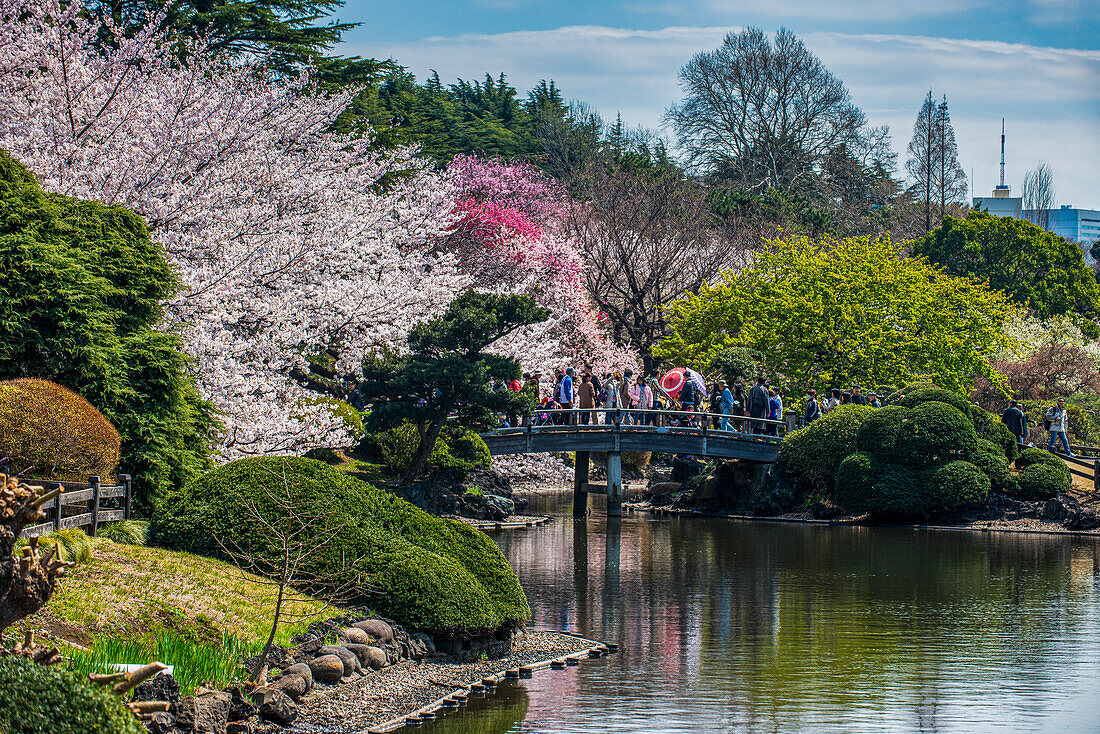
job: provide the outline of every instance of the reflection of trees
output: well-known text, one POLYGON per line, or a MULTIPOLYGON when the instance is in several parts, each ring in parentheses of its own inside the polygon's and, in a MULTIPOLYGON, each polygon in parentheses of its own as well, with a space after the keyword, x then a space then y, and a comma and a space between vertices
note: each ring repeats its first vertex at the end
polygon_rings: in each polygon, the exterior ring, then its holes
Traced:
POLYGON ((495 693, 483 698, 471 697, 467 706, 421 727, 417 730, 422 734, 504 734, 511 731, 526 717, 529 704, 528 692, 523 687, 504 685, 495 693))
POLYGON ((1002 715, 1018 720, 1050 711, 1064 679, 1064 665, 1081 666, 1089 632, 1100 629, 1095 589, 1100 578, 1100 544, 1059 536, 919 531, 906 528, 823 527, 689 518, 655 522, 631 516, 622 521, 618 570, 609 567, 606 519, 594 514, 581 528, 566 520, 544 528, 499 539, 529 593, 536 625, 572 629, 622 646, 600 683, 602 696, 633 696, 674 682, 730 727, 843 728, 842 721, 888 718, 904 729, 931 731, 959 718, 961 705, 1008 705, 1002 715))

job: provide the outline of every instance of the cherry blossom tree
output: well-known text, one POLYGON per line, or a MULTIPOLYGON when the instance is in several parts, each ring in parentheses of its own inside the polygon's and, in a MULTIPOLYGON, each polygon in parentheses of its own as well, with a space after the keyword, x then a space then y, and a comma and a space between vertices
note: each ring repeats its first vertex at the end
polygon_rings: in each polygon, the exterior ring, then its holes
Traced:
POLYGON ((356 92, 320 96, 305 77, 289 84, 272 81, 259 66, 230 66, 210 60, 196 47, 184 67, 155 29, 130 38, 116 33, 114 49, 101 53, 91 50, 97 28, 82 18, 80 2, 61 4, 55 0, 0 0, 0 144, 39 176, 46 190, 130 207, 143 215, 179 272, 184 288, 168 305, 169 327, 182 333, 202 391, 224 412, 223 457, 294 450, 346 439, 344 426, 317 397, 287 377, 313 351, 335 348, 341 356, 340 369, 350 373, 367 347, 399 341, 411 322, 439 312, 471 279, 456 269, 452 257, 430 246, 452 226, 455 185, 405 150, 371 152, 368 141, 334 134, 327 129, 356 92))

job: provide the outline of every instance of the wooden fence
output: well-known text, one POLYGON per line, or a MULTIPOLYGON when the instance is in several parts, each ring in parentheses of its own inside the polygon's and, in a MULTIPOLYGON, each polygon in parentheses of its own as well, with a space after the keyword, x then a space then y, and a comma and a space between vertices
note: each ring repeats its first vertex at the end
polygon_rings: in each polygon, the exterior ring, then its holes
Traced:
POLYGON ((100 525, 130 518, 132 495, 132 483, 130 475, 122 474, 117 476, 115 485, 103 485, 99 476, 91 476, 87 482, 51 482, 44 485, 49 489, 61 486, 65 489, 60 496, 44 504, 41 509, 46 513, 49 519, 45 522, 24 529, 21 535, 25 537, 38 536, 64 528, 86 528, 89 535, 95 535, 100 525))
POLYGON ((1095 491, 1100 491, 1100 452, 1100 447, 1072 445, 1071 449, 1077 456, 1073 458, 1059 454, 1057 455, 1064 460, 1071 473, 1076 476, 1091 481, 1095 491))

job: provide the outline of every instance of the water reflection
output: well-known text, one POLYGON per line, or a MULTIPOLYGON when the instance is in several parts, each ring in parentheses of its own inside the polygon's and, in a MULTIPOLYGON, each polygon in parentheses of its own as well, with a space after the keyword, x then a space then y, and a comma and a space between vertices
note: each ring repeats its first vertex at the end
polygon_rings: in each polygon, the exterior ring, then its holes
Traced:
MULTIPOLYGON (((681 731, 1100 731, 1100 542, 1063 536, 920 531, 907 528, 834 528, 693 518, 663 520, 637 515, 609 521, 598 510, 585 520, 562 518, 547 527, 501 535, 497 540, 521 577, 535 613, 534 626, 574 631, 621 645, 620 654, 524 682, 531 698, 513 732, 681 731)), ((443 720, 438 731, 459 731, 443 720)))

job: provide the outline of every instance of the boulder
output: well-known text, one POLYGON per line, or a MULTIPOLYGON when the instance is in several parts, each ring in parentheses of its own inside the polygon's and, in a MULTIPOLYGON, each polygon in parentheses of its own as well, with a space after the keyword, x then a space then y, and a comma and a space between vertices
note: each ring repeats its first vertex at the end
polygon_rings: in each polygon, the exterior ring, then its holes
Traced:
POLYGON ((654 495, 662 495, 680 491, 683 487, 683 483, 667 481, 655 484, 650 487, 650 492, 654 495))
POLYGON ((344 674, 344 663, 342 659, 335 655, 322 655, 311 660, 308 664, 314 680, 329 683, 338 682, 344 674))
POLYGON ((307 693, 307 685, 305 680, 300 676, 296 674, 288 674, 281 677, 269 686, 273 690, 281 691, 295 702, 307 693))
POLYGON ((411 635, 411 638, 422 643, 426 651, 426 655, 430 656, 436 654, 436 647, 431 637, 425 633, 421 632, 418 632, 411 635))
POLYGON ((379 670, 386 666, 388 662, 388 657, 385 651, 378 647, 370 645, 348 644, 344 646, 350 651, 356 655, 363 669, 379 670))
POLYGON ((408 645, 408 657, 413 660, 420 661, 424 659, 427 655, 427 649, 424 643, 419 640, 414 639, 410 639, 408 645))
POLYGON ((335 655, 343 661, 344 667, 343 675, 347 676, 359 671, 361 667, 358 659, 355 654, 342 645, 324 645, 318 652, 319 656, 331 655, 335 655))
POLYGON ((171 712, 154 712, 146 723, 146 728, 150 734, 179 734, 180 730, 175 727, 175 718, 171 712))
POLYGON ((512 499, 496 495, 484 495, 486 509, 492 520, 503 520, 515 513, 515 504, 512 499))
POLYGON ((160 701, 177 702, 180 697, 180 688, 178 683, 172 675, 165 673, 161 673, 143 682, 134 689, 134 701, 160 701))
POLYGON ((365 645, 373 644, 374 640, 366 631, 353 627, 349 627, 340 631, 339 636, 342 642, 365 645))
POLYGON ((182 731, 195 734, 225 734, 232 701, 231 693, 217 691, 210 691, 199 695, 182 697, 174 706, 175 726, 182 731))
POLYGON ((264 687, 253 690, 252 699, 256 706, 259 717, 264 721, 282 726, 288 726, 296 719, 298 714, 297 707, 293 700, 284 692, 270 687, 264 687))
POLYGON ((249 720, 232 722, 227 725, 226 734, 254 734, 256 727, 252 719, 249 720))
POLYGON ((1091 530, 1100 527, 1100 516, 1095 509, 1083 509, 1070 513, 1065 520, 1065 525, 1069 530, 1080 531, 1091 530))
POLYGON ((256 714, 256 706, 244 696, 239 687, 230 687, 226 692, 230 694, 231 698, 228 721, 233 722, 247 720, 256 714))
POLYGON ((391 642, 394 638, 394 633, 392 627, 385 621, 378 619, 368 619, 353 624, 352 627, 362 630, 372 637, 385 642, 391 642))
POLYGON ((300 676, 305 681, 307 694, 312 689, 313 681, 312 671, 308 665, 304 663, 297 663, 287 667, 284 671, 284 674, 292 674, 300 676))

